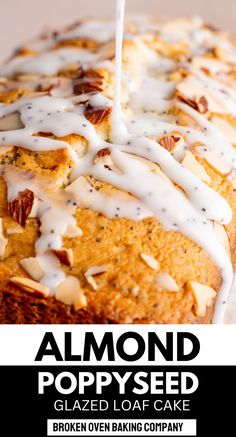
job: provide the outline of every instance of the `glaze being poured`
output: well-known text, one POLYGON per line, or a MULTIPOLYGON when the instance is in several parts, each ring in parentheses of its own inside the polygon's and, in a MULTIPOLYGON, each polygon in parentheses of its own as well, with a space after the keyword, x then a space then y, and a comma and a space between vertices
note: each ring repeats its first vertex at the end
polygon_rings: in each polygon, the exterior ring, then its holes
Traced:
MULTIPOLYGON (((226 200, 180 163, 187 149, 191 149, 195 143, 225 159, 232 169, 236 169, 236 153, 230 142, 221 131, 193 106, 180 101, 176 95, 177 80, 170 75, 183 66, 200 81, 202 85, 221 100, 224 93, 228 92, 227 86, 209 78, 199 70, 162 54, 148 46, 147 42, 153 38, 153 23, 145 23, 145 37, 140 36, 136 28, 138 21, 133 23, 134 34, 124 32, 125 0, 116 0, 116 51, 111 43, 113 25, 109 22, 93 21, 77 25, 72 29, 31 47, 40 47, 39 54, 25 56, 19 55, 0 70, 0 74, 13 78, 18 75, 39 74, 34 83, 36 89, 49 81, 50 87, 45 95, 24 95, 13 103, 0 105, 0 122, 13 114, 19 114, 23 128, 0 131, 0 147, 15 145, 34 152, 40 152, 67 149, 73 164, 66 181, 58 179, 52 196, 53 180, 48 185, 43 176, 18 170, 10 164, 1 166, 1 173, 7 185, 9 202, 16 198, 17 194, 27 188, 41 201, 36 215, 40 223, 40 236, 35 245, 36 257, 46 272, 40 282, 48 287, 52 295, 66 278, 64 271, 60 268, 53 250, 63 250, 63 239, 69 227, 76 226, 75 213, 77 207, 94 209, 110 218, 126 217, 132 220, 142 220, 147 217, 157 217, 164 229, 180 232, 206 251, 219 268, 222 276, 222 286, 217 298, 213 322, 218 323, 223 321, 225 307, 233 277, 232 264, 215 230, 213 223, 228 224, 232 218, 232 212, 226 200), (86 110, 102 111, 111 107, 113 94, 113 105, 110 120, 111 126, 108 135, 103 135, 86 114, 86 110), (132 71, 122 65, 123 32, 131 47, 135 47, 138 58, 132 71), (114 94, 107 85, 106 91, 100 89, 101 81, 92 71, 103 67, 113 76, 114 66, 112 60, 115 53, 115 79, 114 94), (55 81, 55 76, 68 67, 82 72, 77 85, 83 92, 77 92, 70 78, 60 84, 55 81), (180 136, 183 142, 176 140, 177 152, 173 155, 162 146, 160 139, 169 135, 180 136), (89 38, 98 43, 98 47, 67 47, 67 42, 73 39, 89 38), (72 134, 86 139, 86 150, 82 154, 65 139, 72 134), (89 177, 114 187, 111 191, 98 190, 90 184, 89 177), (179 123, 179 112, 190 119, 192 123, 179 123), (55 226, 52 234, 52 222, 55 226)), ((202 22, 193 19, 192 28, 185 22, 180 33, 167 27, 156 27, 167 43, 178 44, 184 33, 192 51, 205 52, 211 44, 207 30, 201 28, 202 22)), ((235 92, 227 96, 227 107, 234 113, 235 107, 235 92)))
POLYGON ((127 137, 127 129, 125 125, 122 120, 121 98, 122 68, 122 48, 123 42, 124 24, 125 4, 125 0, 116 0, 116 46, 115 69, 115 83, 114 100, 112 113, 111 120, 111 131, 110 135, 113 143, 120 143, 124 141, 127 137))

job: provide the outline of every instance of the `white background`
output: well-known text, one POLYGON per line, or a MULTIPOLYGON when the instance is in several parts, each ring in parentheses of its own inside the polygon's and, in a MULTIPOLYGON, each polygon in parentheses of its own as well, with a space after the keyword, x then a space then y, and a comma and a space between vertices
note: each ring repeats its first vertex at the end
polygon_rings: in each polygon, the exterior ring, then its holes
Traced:
MULTIPOLYGON (((114 4, 115 0, 0 0, 0 60, 4 59, 9 53, 12 48, 17 46, 23 41, 39 33, 45 27, 55 28, 64 24, 72 22, 82 16, 91 15, 112 15, 114 12, 114 4)), ((207 20, 219 26, 236 33, 235 28, 236 4, 236 0, 226 0, 222 1, 216 0, 127 0, 127 11, 131 13, 150 13, 172 17, 184 15, 185 16, 196 14, 201 15, 207 20)))
MULTIPOLYGON (((148 423, 148 424, 156 422, 161 423, 169 423, 169 424, 178 422, 183 424, 181 432, 175 431, 168 431, 168 435, 175 436, 187 436, 196 436, 196 420, 192 419, 176 420, 147 420, 136 420, 132 419, 124 420, 119 419, 117 420, 102 420, 98 419, 88 420, 69 420, 65 419, 57 420, 53 419, 48 421, 48 436, 78 436, 78 433, 79 432, 63 432, 59 431, 57 432, 53 431, 53 423, 86 423, 84 422, 97 423, 126 423, 132 420, 132 423, 148 423)), ((112 432, 96 431, 96 436, 102 436, 106 435, 111 436, 122 436, 123 432, 112 432)), ((166 431, 156 431, 150 432, 145 431, 145 436, 155 436, 166 435, 166 431)), ((80 431, 79 435, 84 436, 94 436, 95 432, 94 431, 88 432, 84 432, 80 431)), ((137 436, 137 432, 128 431, 128 436, 137 436)))
MULTIPOLYGON (((114 326, 98 325, 0 325, 0 365, 78 365, 94 365, 98 364, 109 365, 157 365, 161 364, 208 365, 236 365, 236 325, 224 325, 220 326, 214 325, 198 325, 193 326, 187 325, 132 325, 118 325, 114 326), (156 332, 164 344, 166 332, 172 332, 176 333, 181 331, 194 333, 200 341, 201 347, 200 353, 193 361, 179 362, 174 361, 166 363, 161 354, 157 355, 157 362, 148 362, 146 353, 140 360, 130 363, 122 360, 116 354, 115 362, 108 362, 105 354, 103 361, 99 362, 92 359, 90 363, 82 362, 56 362, 53 357, 46 357, 40 362, 34 361, 44 335, 48 331, 52 331, 56 340, 62 356, 64 349, 64 332, 72 332, 72 350, 73 354, 80 354, 83 350, 83 342, 85 331, 89 332, 93 331, 96 338, 97 343, 100 344, 105 331, 113 331, 115 340, 123 333, 130 331, 137 331, 145 340, 147 337, 147 333, 151 331, 156 332)), ((137 343, 129 340, 127 353, 131 354, 136 352, 137 348, 137 343)))

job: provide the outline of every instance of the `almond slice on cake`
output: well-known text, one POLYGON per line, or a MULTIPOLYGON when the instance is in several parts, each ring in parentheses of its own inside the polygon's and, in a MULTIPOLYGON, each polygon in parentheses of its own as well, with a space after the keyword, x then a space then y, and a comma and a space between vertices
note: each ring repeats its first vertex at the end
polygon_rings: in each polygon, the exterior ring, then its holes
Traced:
POLYGON ((8 240, 4 237, 3 233, 2 218, 0 218, 0 259, 3 255, 4 256, 5 251, 8 243, 8 240))
POLYGON ((210 178, 202 165, 197 161, 195 157, 190 151, 186 151, 185 157, 184 158, 182 162, 182 165, 189 170, 194 174, 200 179, 204 182, 208 183, 208 185, 211 181, 211 178, 210 178))
POLYGON ((67 305, 73 305, 75 309, 84 308, 87 304, 87 300, 83 290, 81 289, 79 280, 76 277, 72 276, 68 276, 65 280, 60 283, 56 289, 55 298, 60 301, 67 305))
POLYGON ((180 289, 178 285, 172 276, 165 272, 161 272, 160 275, 159 273, 155 279, 155 280, 158 286, 159 286, 161 290, 165 291, 178 292, 180 289))
POLYGON ((31 190, 27 189, 23 191, 19 192, 16 198, 12 201, 8 203, 8 206, 9 212, 12 218, 19 224, 23 227, 25 227, 27 218, 29 217, 32 211, 33 206, 34 202, 34 194, 31 190))
POLYGON ((10 278, 10 281, 15 284, 17 285, 24 290, 32 293, 37 292, 41 294, 46 297, 49 295, 49 288, 42 284, 40 284, 40 283, 28 278, 20 277, 15 276, 15 277, 10 278))
POLYGON ((63 264, 70 267, 71 265, 72 267, 74 263, 74 259, 73 250, 71 249, 66 249, 62 248, 64 249, 52 249, 52 251, 57 257, 61 263, 62 264, 63 264))
POLYGON ((160 266, 158 261, 152 256, 148 255, 144 253, 141 253, 140 255, 142 259, 148 266, 149 267, 154 270, 159 270, 160 266))
POLYGON ((186 288, 192 292, 195 300, 195 309, 196 315, 200 317, 204 317, 206 315, 207 307, 211 305, 213 301, 217 294, 215 290, 212 288, 194 281, 188 281, 186 285, 186 288))
POLYGON ((20 264, 23 268, 29 275, 30 277, 36 281, 40 281, 43 277, 45 274, 45 272, 40 264, 39 259, 38 261, 37 257, 31 257, 27 258, 20 260, 20 264))
POLYGON ((212 169, 222 176, 226 176, 230 173, 232 168, 231 164, 215 153, 211 151, 207 151, 203 154, 203 158, 212 169))

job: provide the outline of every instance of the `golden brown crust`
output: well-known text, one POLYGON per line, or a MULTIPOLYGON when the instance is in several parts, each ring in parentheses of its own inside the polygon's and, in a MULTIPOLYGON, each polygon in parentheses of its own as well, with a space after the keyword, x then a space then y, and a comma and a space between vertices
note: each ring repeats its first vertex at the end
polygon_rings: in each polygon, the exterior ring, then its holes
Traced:
MULTIPOLYGON (((209 323, 213 307, 209 310, 203 319, 196 316, 194 299, 191 293, 185 289, 186 281, 193 280, 208 285, 217 290, 220 286, 221 281, 219 272, 211 260, 199 247, 182 235, 176 232, 165 232, 156 219, 146 219, 141 222, 135 222, 125 219, 117 219, 111 220, 98 213, 85 209, 77 211, 77 222, 83 233, 78 242, 70 239, 65 239, 65 247, 73 249, 75 265, 65 270, 79 278, 82 287, 86 295, 88 304, 86 308, 79 311, 82 322, 85 313, 91 324, 98 319, 103 322, 118 323, 209 323), (159 291, 155 280, 156 272, 146 265, 140 257, 140 253, 150 254, 160 261, 161 271, 167 272, 173 276, 182 290, 178 292, 171 292, 159 291), (96 277, 98 288, 95 292, 87 282, 84 274, 90 266, 108 265, 108 271, 96 277), (138 284, 140 291, 134 294, 133 290, 138 284)), ((13 292, 17 290, 15 305, 20 305, 20 301, 16 304, 17 299, 28 296, 31 302, 35 298, 9 283, 8 278, 12 276, 26 275, 24 271, 19 264, 19 260, 34 255, 34 242, 38 234, 38 226, 36 220, 30 220, 24 232, 20 234, 10 235, 4 266, 1 270, 1 284, 2 299, 9 299, 13 292)), ((46 305, 53 308, 58 305, 54 299, 49 298, 46 305)), ((77 323, 79 315, 73 317, 73 323, 77 323)), ((68 323, 71 323, 71 314, 69 310, 68 323)), ((35 314, 31 313, 32 321, 35 314)), ((26 319, 30 315, 25 313, 26 319)))
MULTIPOLYGON (((42 299, 42 298, 32 295, 15 287, 7 287, 7 290, 1 286, 0 289, 0 323, 3 324, 86 324, 112 324, 123 323, 120 319, 114 318, 113 313, 109 311, 109 307, 106 311, 94 312, 99 308, 87 307, 86 309, 76 310, 72 307, 62 303, 53 298, 42 299)), ((178 323, 188 323, 207 324, 211 322, 213 307, 208 307, 206 315, 204 318, 199 318, 195 320, 188 320, 178 323)), ((148 316, 141 318, 138 317, 133 319, 132 322, 127 320, 127 323, 138 324, 163 323, 161 320, 151 321, 148 316)), ((171 319, 170 321, 166 323, 172 323, 171 319)))

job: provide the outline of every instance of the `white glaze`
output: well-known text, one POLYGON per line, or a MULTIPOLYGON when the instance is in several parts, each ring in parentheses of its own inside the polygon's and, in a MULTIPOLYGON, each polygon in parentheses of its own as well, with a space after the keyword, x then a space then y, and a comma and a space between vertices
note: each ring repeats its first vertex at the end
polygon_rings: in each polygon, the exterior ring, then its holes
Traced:
POLYGON ((57 286, 65 279, 65 274, 59 266, 57 257, 51 253, 51 249, 60 249, 62 246, 62 238, 68 225, 75 225, 76 223, 74 216, 76 205, 73 198, 66 192, 60 190, 56 196, 49 193, 51 189, 55 189, 54 182, 44 177, 14 169, 7 165, 4 169, 4 178, 7 184, 8 190, 8 201, 12 201, 16 197, 19 192, 29 189, 33 192, 36 198, 39 199, 40 205, 38 209, 37 216, 41 223, 40 228, 41 235, 37 241, 35 247, 36 256, 39 256, 39 260, 42 267, 46 273, 40 282, 50 288, 52 294, 54 294, 57 286))
POLYGON ((103 43, 108 41, 114 38, 114 21, 94 20, 89 20, 91 21, 86 21, 78 24, 75 28, 61 35, 59 34, 55 39, 61 41, 59 40, 77 39, 86 38, 91 39, 97 42, 103 43))
POLYGON ((88 65, 93 62, 98 61, 98 56, 91 51, 87 50, 87 51, 77 48, 78 49, 68 48, 62 48, 40 54, 37 56, 26 56, 28 57, 19 56, 11 61, 4 67, 0 68, 0 75, 7 76, 13 75, 15 73, 26 73, 31 74, 36 73, 46 75, 52 75, 57 74, 59 70, 69 64, 77 64, 84 63, 88 65))
POLYGON ((134 211, 138 211, 139 215, 135 217, 136 220, 142 220, 153 215, 152 211, 145 207, 142 202, 139 201, 125 192, 116 191, 111 193, 102 192, 92 188, 88 181, 83 177, 79 177, 71 184, 66 188, 66 192, 73 193, 78 205, 82 208, 88 208, 102 213, 109 218, 126 217, 134 220, 134 211))
POLYGON ((110 136, 113 143, 117 143, 125 141, 127 137, 127 129, 122 119, 121 96, 122 69, 122 48, 123 42, 124 22, 125 4, 125 0, 117 0, 116 3, 116 51, 115 66, 116 64, 115 73, 115 85, 114 98, 113 109, 111 119, 111 129, 110 136))
MULTIPOLYGON (((68 225, 76 225, 74 217, 76 206, 101 212, 110 218, 125 217, 135 220, 141 220, 146 217, 155 216, 165 229, 179 231, 205 250, 220 268, 223 282, 217 301, 213 322, 223 322, 225 304, 232 282, 232 265, 212 225, 212 220, 226 225, 232 218, 231 208, 223 198, 177 162, 175 158, 155 141, 151 136, 158 140, 162 135, 172 132, 178 132, 184 136, 188 148, 195 142, 200 142, 208 149, 213 150, 236 167, 236 154, 232 145, 218 128, 190 106, 175 100, 175 81, 167 81, 168 73, 175 70, 177 62, 160 56, 146 45, 142 38, 137 37, 137 21, 133 41, 142 57, 134 78, 126 71, 122 73, 122 50, 125 0, 117 0, 115 83, 114 101, 111 119, 110 143, 102 140, 95 128, 84 116, 83 101, 88 98, 92 107, 110 106, 112 102, 101 93, 74 97, 72 83, 56 84, 55 76, 59 70, 72 63, 80 65, 83 69, 105 67, 113 74, 113 64, 108 60, 99 61, 102 45, 114 36, 114 27, 111 22, 90 21, 57 36, 56 40, 88 37, 99 42, 101 46, 97 50, 70 48, 53 48, 54 40, 49 43, 48 39, 40 45, 40 52, 38 56, 17 57, 0 69, 0 74, 10 76, 16 73, 36 73, 42 75, 53 75, 50 95, 35 97, 25 97, 10 105, 0 105, 0 117, 19 111, 24 128, 0 133, 0 144, 4 146, 14 144, 33 151, 48 151, 66 147, 75 162, 67 190, 60 189, 59 183, 56 199, 50 195, 50 184, 45 183, 45 179, 7 167, 1 169, 8 187, 8 199, 12 200, 25 188, 31 189, 41 201, 37 216, 41 223, 40 229, 41 235, 34 246, 41 265, 47 266, 47 273, 41 282, 50 288, 52 295, 65 277, 57 259, 49 250, 63 248, 63 236, 68 225), (73 133, 84 137, 88 143, 87 155, 79 158, 66 141, 40 137, 38 132, 49 132, 60 138, 73 133), (83 175, 90 175, 99 180, 113 185, 122 191, 115 190, 112 197, 105 192, 94 190, 83 175), (197 127, 193 128, 178 125, 176 116, 167 113, 174 105, 195 120, 197 127), (97 152, 104 147, 110 147, 114 168, 108 170, 101 162, 93 163, 97 152), (129 97, 128 109, 122 108, 121 95, 121 83, 127 88, 129 97), (169 179, 164 179, 160 173, 153 168, 154 161, 169 179), (181 192, 175 184, 182 188, 181 192)), ((203 52, 210 42, 209 32, 201 28, 202 22, 196 19, 182 24, 181 30, 172 25, 156 28, 166 40, 175 43, 185 38, 194 53, 203 52)), ((229 94, 228 87, 201 73, 197 68, 187 64, 189 71, 224 104, 233 115, 236 111, 236 93, 229 94), (223 101, 227 92, 227 102, 223 101)), ((155 27, 152 22, 145 31, 152 31, 155 27)), ((44 82, 43 76, 37 83, 44 82)))

